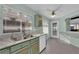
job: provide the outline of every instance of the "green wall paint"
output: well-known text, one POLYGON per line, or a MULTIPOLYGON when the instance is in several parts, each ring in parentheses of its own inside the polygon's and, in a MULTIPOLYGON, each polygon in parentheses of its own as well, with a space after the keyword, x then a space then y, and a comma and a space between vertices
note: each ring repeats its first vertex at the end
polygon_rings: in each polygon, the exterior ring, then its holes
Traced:
POLYGON ((49 34, 49 39, 51 36, 51 20, 48 21, 48 22, 49 34))
POLYGON ((59 21, 59 32, 66 32, 66 26, 65 19, 63 18, 58 19, 59 21))

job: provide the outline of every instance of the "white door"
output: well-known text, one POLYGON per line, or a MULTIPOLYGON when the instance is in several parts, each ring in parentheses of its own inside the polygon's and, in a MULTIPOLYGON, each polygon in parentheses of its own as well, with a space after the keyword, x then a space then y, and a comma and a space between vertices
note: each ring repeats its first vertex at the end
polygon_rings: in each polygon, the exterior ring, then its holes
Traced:
POLYGON ((59 22, 57 21, 53 21, 51 24, 51 37, 55 38, 59 38, 59 22))

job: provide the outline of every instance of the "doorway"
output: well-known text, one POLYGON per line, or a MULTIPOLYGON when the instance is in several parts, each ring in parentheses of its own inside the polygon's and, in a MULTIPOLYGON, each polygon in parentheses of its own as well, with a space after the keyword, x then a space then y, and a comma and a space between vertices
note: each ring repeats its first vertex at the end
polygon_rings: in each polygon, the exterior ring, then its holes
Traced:
POLYGON ((51 24, 51 37, 54 38, 59 38, 59 22, 57 21, 53 21, 51 24))

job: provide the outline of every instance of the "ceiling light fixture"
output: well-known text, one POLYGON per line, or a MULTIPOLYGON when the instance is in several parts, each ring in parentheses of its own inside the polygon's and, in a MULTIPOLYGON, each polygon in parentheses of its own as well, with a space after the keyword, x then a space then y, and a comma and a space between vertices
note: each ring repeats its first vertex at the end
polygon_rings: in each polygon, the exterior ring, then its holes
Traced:
POLYGON ((57 8, 52 11, 51 16, 51 17, 55 17, 56 15, 56 11, 57 11, 61 8, 62 4, 60 4, 57 8))
POLYGON ((55 11, 52 11, 52 13, 51 17, 55 17, 56 15, 55 11))

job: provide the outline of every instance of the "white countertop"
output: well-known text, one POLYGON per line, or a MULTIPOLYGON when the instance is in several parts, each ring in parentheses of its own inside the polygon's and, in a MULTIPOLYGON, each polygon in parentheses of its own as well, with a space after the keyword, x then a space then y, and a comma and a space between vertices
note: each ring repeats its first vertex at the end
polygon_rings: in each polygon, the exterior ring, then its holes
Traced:
POLYGON ((9 41, 4 40, 6 41, 1 41, 0 39, 0 49, 4 49, 3 48, 11 46, 25 41, 33 39, 42 35, 45 35, 43 34, 38 34, 34 35, 34 37, 26 38, 28 39, 22 39, 18 41, 14 41, 10 39, 7 40, 9 41))

